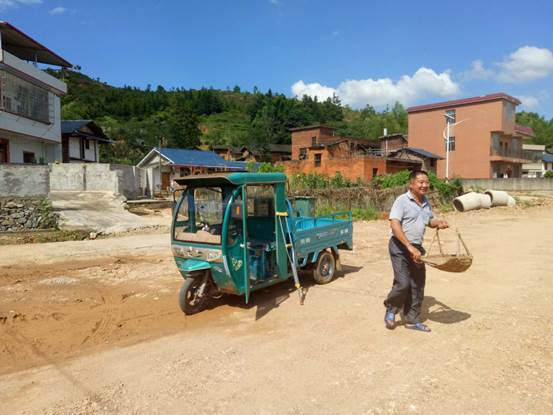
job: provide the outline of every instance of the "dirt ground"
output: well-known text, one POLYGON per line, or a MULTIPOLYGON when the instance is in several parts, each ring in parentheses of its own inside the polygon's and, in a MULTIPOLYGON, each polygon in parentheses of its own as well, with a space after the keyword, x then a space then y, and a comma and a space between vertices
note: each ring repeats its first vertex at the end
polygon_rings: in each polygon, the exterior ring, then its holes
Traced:
MULTIPOLYGON (((444 414, 553 414, 553 273, 550 262, 553 249, 553 203, 523 209, 502 208, 444 215, 452 225, 458 227, 475 258, 472 268, 462 274, 446 273, 429 268, 423 318, 433 331, 428 334, 407 330, 401 325, 391 332, 384 328, 382 302, 391 284, 391 268, 387 254, 388 229, 386 220, 354 224, 354 252, 342 252, 344 274, 326 286, 311 285, 307 277, 303 279, 308 288, 305 305, 300 306, 292 285, 287 282, 255 294, 250 305, 237 297, 225 297, 200 314, 186 318, 177 307, 177 293, 182 281, 172 260, 167 234, 136 235, 98 240, 0 247, 0 414, 230 414, 444 414)), ((455 248, 452 230, 441 232, 450 251, 455 248)))

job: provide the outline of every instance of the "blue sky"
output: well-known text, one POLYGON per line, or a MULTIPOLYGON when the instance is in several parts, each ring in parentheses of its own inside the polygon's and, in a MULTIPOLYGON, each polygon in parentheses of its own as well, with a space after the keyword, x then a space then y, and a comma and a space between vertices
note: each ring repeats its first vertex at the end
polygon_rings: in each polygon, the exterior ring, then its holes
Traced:
POLYGON ((188 88, 214 87, 222 89, 236 85, 251 91, 255 85, 262 91, 270 89, 290 96, 308 94, 323 98, 335 94, 354 109, 370 104, 380 109, 399 101, 407 106, 505 91, 524 102, 518 109, 538 112, 548 118, 553 117, 553 1, 472 1, 456 2, 412 0, 378 1, 270 0, 198 1, 0 0, 0 19, 9 22, 74 64, 81 66, 84 73, 114 85, 181 87, 188 88))

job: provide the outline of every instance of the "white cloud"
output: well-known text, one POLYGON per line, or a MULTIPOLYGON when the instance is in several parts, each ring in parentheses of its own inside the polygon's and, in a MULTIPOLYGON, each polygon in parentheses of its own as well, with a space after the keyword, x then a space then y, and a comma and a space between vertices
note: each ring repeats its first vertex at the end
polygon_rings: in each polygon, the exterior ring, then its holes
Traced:
POLYGON ((500 69, 498 76, 498 80, 505 82, 518 83, 527 82, 544 78, 553 73, 553 53, 548 48, 539 48, 531 46, 525 46, 520 48, 509 56, 510 57, 498 65, 500 69))
POLYGON ((293 94, 299 97, 307 95, 323 100, 335 94, 341 99, 343 103, 354 108, 360 108, 368 104, 377 107, 381 107, 399 102, 405 105, 415 102, 427 96, 451 97, 459 93, 459 86, 452 80, 448 70, 439 74, 431 69, 422 67, 417 70, 413 76, 404 75, 396 82, 388 78, 379 79, 351 80, 344 81, 334 88, 315 83, 306 84, 302 81, 296 82, 292 87, 293 94))
POLYGON ((466 81, 475 80, 483 80, 490 79, 495 73, 491 70, 485 68, 483 62, 480 60, 474 60, 471 64, 471 69, 461 74, 461 78, 466 81))
POLYGON ((42 0, 0 0, 0 11, 4 11, 8 9, 17 7, 19 5, 31 5, 40 4, 44 1, 42 0))
POLYGON ((540 103, 538 98, 537 98, 533 96, 517 96, 517 98, 521 101, 521 105, 527 109, 533 109, 539 106, 540 103))
POLYGON ((278 5, 281 4, 280 0, 269 0, 270 3, 274 5, 278 5))
POLYGON ((332 97, 337 92, 334 88, 324 86, 318 83, 314 83, 306 84, 302 79, 293 84, 291 89, 293 94, 298 97, 302 97, 306 95, 313 97, 316 97, 320 100, 325 100, 332 97))
POLYGON ((63 7, 59 6, 54 8, 48 12, 53 15, 63 14, 63 13, 67 12, 67 9, 63 7))

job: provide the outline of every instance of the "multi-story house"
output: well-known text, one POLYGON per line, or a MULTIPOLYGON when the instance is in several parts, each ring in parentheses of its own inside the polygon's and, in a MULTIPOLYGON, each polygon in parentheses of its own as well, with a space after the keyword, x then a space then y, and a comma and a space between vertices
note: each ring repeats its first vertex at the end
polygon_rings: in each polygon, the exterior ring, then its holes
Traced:
POLYGON ((533 129, 515 124, 516 106, 520 104, 519 100, 504 93, 495 94, 411 107, 407 109, 408 117, 409 145, 414 147, 423 148, 442 157, 437 163, 437 173, 439 177, 449 177, 476 178, 521 177, 523 163, 528 162, 523 154, 522 143, 533 136, 533 129), (446 140, 447 130, 446 121, 449 121, 449 154, 446 154, 446 140))
POLYGON ((60 97, 67 92, 66 84, 38 68, 37 63, 62 67, 71 67, 71 64, 7 22, 0 22, 0 163, 47 163, 62 159, 61 148, 61 114, 60 97))

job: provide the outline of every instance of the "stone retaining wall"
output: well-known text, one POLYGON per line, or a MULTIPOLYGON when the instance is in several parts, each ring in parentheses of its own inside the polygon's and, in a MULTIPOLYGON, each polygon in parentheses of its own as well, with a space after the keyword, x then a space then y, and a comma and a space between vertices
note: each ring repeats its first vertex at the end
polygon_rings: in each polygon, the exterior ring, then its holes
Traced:
POLYGON ((57 227, 57 215, 52 211, 50 203, 46 198, 0 198, 0 232, 8 232, 29 230, 38 229, 49 229, 57 227))

